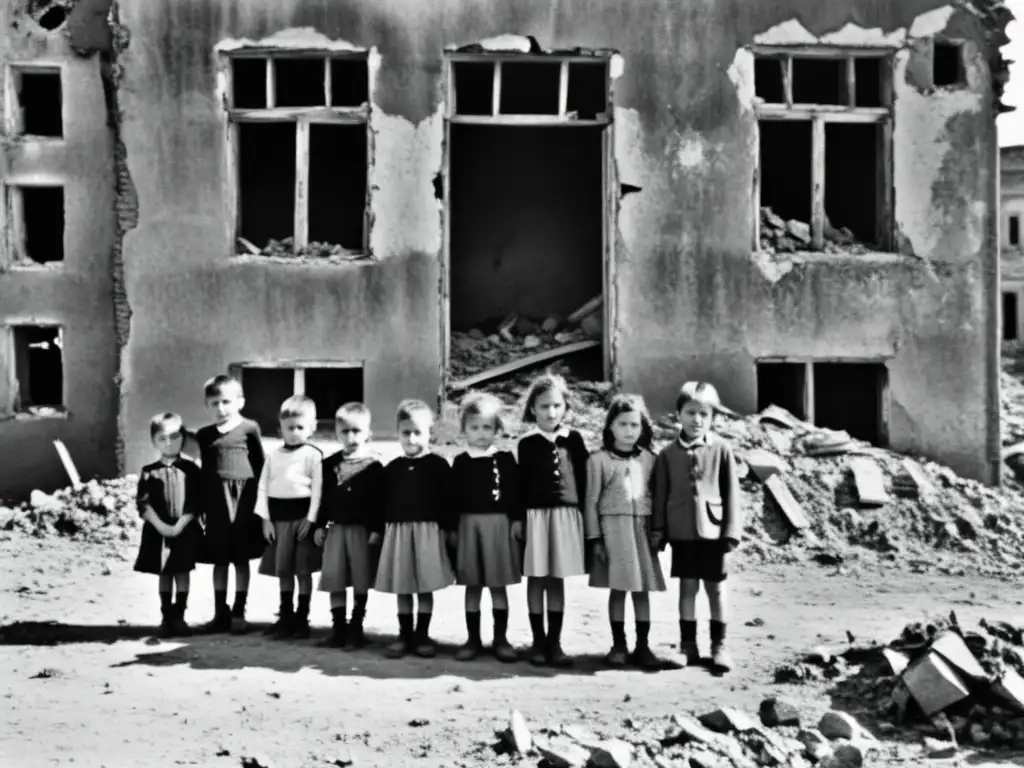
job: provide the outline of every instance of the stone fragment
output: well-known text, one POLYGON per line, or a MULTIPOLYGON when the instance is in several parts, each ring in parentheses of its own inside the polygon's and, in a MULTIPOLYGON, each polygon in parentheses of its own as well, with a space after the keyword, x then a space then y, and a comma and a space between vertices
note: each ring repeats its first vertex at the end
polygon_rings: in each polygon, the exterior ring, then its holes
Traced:
POLYGON ((991 736, 983 724, 977 722, 970 724, 969 731, 969 737, 972 743, 978 745, 982 745, 986 744, 991 740, 991 736))
POLYGON ((712 731, 724 734, 736 731, 744 732, 756 729, 758 724, 749 716, 740 710, 730 707, 724 707, 701 716, 699 719, 701 724, 712 731))
POLYGON ((731 768, 729 761, 711 752, 697 752, 689 756, 689 760, 690 768, 731 768))
POLYGON ((530 751, 533 745, 533 741, 531 733, 524 717, 518 710, 514 710, 510 713, 509 724, 505 736, 506 740, 511 748, 516 752, 520 754, 525 754, 530 751))
POLYGON ((558 330, 561 323, 560 318, 553 316, 548 316, 543 322, 541 328, 545 333, 553 333, 558 330))
POLYGON ((589 338, 600 338, 603 333, 603 319, 600 313, 595 312, 582 319, 580 323, 580 327, 589 338))
POLYGON ((827 738, 819 731, 815 729, 804 729, 799 732, 797 738, 804 745, 804 750, 808 757, 815 761, 819 761, 829 756, 833 753, 833 749, 827 738))
POLYGON ((833 740, 842 739, 852 740, 861 739, 874 740, 873 736, 868 732, 848 713, 831 710, 824 714, 818 725, 818 731, 826 737, 833 740))
POLYGON ((769 697, 762 701, 759 708, 759 715, 762 723, 767 727, 788 726, 800 726, 800 719, 799 712, 793 703, 783 698, 769 697))
POLYGON ((531 334, 526 336, 523 340, 523 347, 527 349, 537 348, 541 345, 541 341, 539 337, 535 335, 531 334))
POLYGON ((714 744, 718 738, 716 734, 703 726, 700 722, 688 715, 676 714, 672 719, 677 729, 666 737, 666 742, 683 744, 691 742, 702 744, 714 744))
POLYGON ((864 760, 863 751, 856 745, 849 743, 846 743, 836 746, 832 755, 824 759, 821 763, 821 768, 862 768, 864 760))
POLYGON ((786 230, 789 235, 801 243, 808 244, 811 242, 810 224, 793 219, 786 221, 786 230))
POLYGON ((535 739, 534 744, 537 749, 553 768, 584 768, 590 757, 590 752, 567 737, 556 737, 549 740, 535 739))
POLYGON ((633 762, 634 750, 632 745, 620 739, 609 739, 598 744, 591 751, 591 756, 588 768, 630 768, 633 762))
POLYGON ((485 339, 486 335, 481 330, 477 328, 473 328, 467 333, 472 339, 477 341, 485 339))

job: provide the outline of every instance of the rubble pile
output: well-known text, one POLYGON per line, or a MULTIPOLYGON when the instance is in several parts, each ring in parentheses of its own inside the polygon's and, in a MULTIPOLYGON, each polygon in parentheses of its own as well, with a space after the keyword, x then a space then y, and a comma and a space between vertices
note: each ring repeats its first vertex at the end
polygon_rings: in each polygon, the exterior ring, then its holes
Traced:
POLYGON ((0 531, 17 532, 42 537, 53 535, 94 543, 112 543, 136 540, 141 523, 135 504, 137 477, 130 476, 107 481, 91 480, 77 488, 64 488, 50 495, 38 490, 32 492, 29 501, 16 506, 0 506, 0 531))
POLYGON ((930 738, 946 739, 948 749, 962 743, 988 747, 1024 748, 1024 628, 982 619, 976 631, 962 629, 953 613, 947 620, 908 624, 897 639, 885 646, 852 648, 836 656, 818 648, 802 661, 776 669, 776 682, 796 683, 835 677, 834 700, 847 700, 882 720, 878 730, 888 732, 910 727, 930 738))
MULTIPOLYGON (((794 219, 786 220, 776 214, 768 207, 761 207, 760 248, 765 253, 792 253, 800 251, 813 251, 810 224, 794 219)), ((824 231, 824 253, 865 253, 871 249, 867 246, 857 242, 854 234, 848 227, 834 228, 826 216, 824 231)))
POLYGON ((350 250, 340 245, 323 242, 310 242, 296 253, 293 237, 287 237, 280 240, 270 239, 264 247, 260 248, 244 238, 238 237, 236 245, 236 256, 257 256, 274 259, 280 259, 292 261, 300 259, 327 262, 337 262, 357 260, 364 258, 362 252, 350 250))
POLYGON ((622 768, 654 766, 658 768, 754 768, 758 766, 778 766, 784 768, 849 768, 862 765, 865 756, 880 747, 878 740, 846 713, 828 711, 814 728, 802 726, 800 713, 794 705, 782 699, 770 698, 762 701, 757 718, 733 707, 724 707, 697 717, 680 713, 666 719, 628 719, 618 736, 600 735, 582 726, 570 725, 532 729, 518 711, 511 712, 508 727, 496 732, 497 742, 481 748, 481 752, 492 751, 517 761, 532 758, 547 768, 622 768))

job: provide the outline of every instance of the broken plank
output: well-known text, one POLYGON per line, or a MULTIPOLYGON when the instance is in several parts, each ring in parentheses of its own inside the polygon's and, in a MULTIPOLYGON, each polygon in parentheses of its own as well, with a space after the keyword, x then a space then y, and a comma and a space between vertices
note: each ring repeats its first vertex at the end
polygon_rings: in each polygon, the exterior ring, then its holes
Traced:
POLYGON ((910 458, 904 458, 901 463, 906 476, 913 480, 917 487, 918 491, 921 495, 929 495, 935 491, 934 486, 921 465, 916 461, 910 458))
POLYGON ((929 652, 909 666, 902 675, 903 681, 925 715, 929 716, 946 708, 951 705, 968 697, 970 692, 954 669, 937 653, 929 652))
POLYGON ((860 504, 868 506, 882 506, 890 501, 890 497, 885 488, 885 483, 881 468, 872 458, 863 456, 859 456, 850 459, 849 463, 860 504))
POLYGON ((567 318, 567 322, 572 324, 580 322, 584 318, 598 310, 603 302, 603 296, 599 295, 589 300, 573 312, 567 318))
POLYGON ((764 481, 764 485, 768 490, 792 528, 796 530, 801 530, 809 527, 809 522, 805 516, 800 505, 794 497, 788 487, 780 476, 776 474, 764 481))
POLYGON ((1024 442, 1020 442, 1011 446, 1004 448, 1002 452, 1002 457, 1004 460, 1020 454, 1024 453, 1024 442))
POLYGON ((74 489, 82 486, 82 480, 69 452, 64 443, 60 440, 54 440, 54 446, 74 489))
POLYGON ((760 481, 764 482, 774 475, 784 471, 785 463, 777 456, 765 450, 755 448, 742 453, 741 457, 760 481))
POLYGON ((588 340, 573 343, 536 353, 520 359, 509 362, 450 384, 450 390, 463 390, 471 387, 509 374, 521 369, 528 368, 552 360, 564 357, 582 351, 601 346, 601 341, 588 340))

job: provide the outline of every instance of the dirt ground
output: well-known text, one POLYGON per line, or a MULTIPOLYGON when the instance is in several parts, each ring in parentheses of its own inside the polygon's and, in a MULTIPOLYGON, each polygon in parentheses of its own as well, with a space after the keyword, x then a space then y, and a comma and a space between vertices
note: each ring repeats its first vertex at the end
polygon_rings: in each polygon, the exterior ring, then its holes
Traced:
MULTIPOLYGON (((578 659, 575 669, 556 672, 522 663, 506 667, 489 658, 461 664, 451 654, 464 635, 461 588, 449 588, 436 596, 435 635, 446 646, 436 660, 385 660, 381 645, 396 627, 394 597, 372 594, 367 624, 375 643, 356 653, 318 648, 312 641, 271 641, 258 636, 202 636, 163 642, 151 638, 159 613, 155 581, 131 572, 131 545, 112 555, 61 540, 36 540, 18 534, 0 540, 5 575, 0 583, 0 724, 0 765, 21 768, 40 766, 241 765, 248 756, 271 768, 310 766, 479 766, 511 764, 487 747, 514 707, 535 725, 582 724, 599 731, 621 732, 627 719, 735 705, 754 713, 764 695, 786 695, 813 719, 832 706, 856 713, 869 728, 877 724, 843 693, 842 684, 773 685, 773 668, 821 643, 844 647, 849 629, 858 641, 892 639, 907 621, 954 609, 965 624, 986 617, 1024 624, 1021 585, 999 580, 861 570, 851 573, 815 565, 758 566, 734 577, 731 637, 740 668, 719 679, 701 668, 648 673, 603 669, 599 659, 607 649, 606 592, 589 589, 582 578, 569 581, 565 646, 578 659)), ((654 597, 652 638, 657 652, 671 660, 676 633, 675 588, 654 597)), ((889 733, 877 764, 917 766, 936 764, 924 757, 917 733, 889 733)), ((254 575, 250 615, 255 622, 270 622, 277 607, 274 581, 254 575)), ((209 568, 194 573, 189 618, 195 624, 209 618, 212 606, 209 568)), ((524 587, 511 590, 511 640, 522 646, 528 641, 524 587)), ((970 755, 968 765, 1024 765, 1024 757, 970 755)), ((312 619, 323 636, 329 619, 326 595, 315 595, 312 619)))

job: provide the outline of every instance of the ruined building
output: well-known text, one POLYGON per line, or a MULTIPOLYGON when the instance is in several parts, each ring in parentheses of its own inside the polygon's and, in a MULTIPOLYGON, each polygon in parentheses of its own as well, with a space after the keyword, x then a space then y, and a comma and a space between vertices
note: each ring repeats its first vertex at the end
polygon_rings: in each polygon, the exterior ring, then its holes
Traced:
POLYGON ((1000 246, 1001 282, 1002 340, 1010 342, 1020 342, 1024 337, 1024 250, 1024 232, 1021 227, 1024 222, 1024 145, 1002 147, 1000 151, 1000 197, 1001 213, 1000 246))
POLYGON ((85 476, 136 470, 150 455, 146 421, 157 410, 178 410, 194 425, 204 422, 201 382, 220 371, 239 371, 247 388, 249 413, 266 424, 283 396, 304 390, 327 416, 340 401, 361 397, 376 411, 376 434, 388 436, 399 397, 437 398, 446 383, 450 334, 501 314, 565 315, 597 295, 603 296, 603 364, 606 377, 666 410, 684 378, 713 379, 728 405, 743 412, 774 402, 817 424, 946 462, 965 475, 996 482, 999 462, 996 114, 1005 68, 999 54, 1009 13, 993 0, 647 2, 640 0, 446 2, 335 0, 6 0, 2 3, 4 144, 0 310, 3 326, 0 494, 17 495, 65 481, 51 440, 61 438, 85 476))

